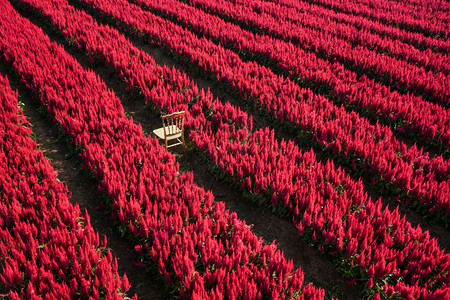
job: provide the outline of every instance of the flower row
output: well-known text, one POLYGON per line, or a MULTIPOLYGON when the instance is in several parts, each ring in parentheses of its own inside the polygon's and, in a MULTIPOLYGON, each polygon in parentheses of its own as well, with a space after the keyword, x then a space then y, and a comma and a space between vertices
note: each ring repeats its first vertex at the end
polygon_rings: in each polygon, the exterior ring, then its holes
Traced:
MULTIPOLYGON (((409 0, 404 2, 404 3, 408 3, 408 5, 417 6, 421 6, 434 10, 450 11, 450 3, 444 1, 424 0, 409 0)), ((395 0, 398 2, 402 3, 402 1, 395 0)))
MULTIPOLYGON (((448 38, 450 32, 448 27, 445 22, 441 22, 436 19, 426 20, 416 19, 409 15, 397 16, 393 13, 384 9, 388 4, 383 5, 381 9, 377 10, 366 6, 355 3, 351 0, 340 1, 324 0, 313 0, 312 3, 319 5, 348 14, 357 15, 370 19, 379 21, 391 26, 397 26, 409 31, 421 33, 425 35, 434 37, 437 36, 442 39, 448 38)), ((440 9, 436 9, 438 14, 440 9)))
MULTIPOLYGON (((197 9, 174 0, 159 2, 144 0, 134 1, 158 13, 166 15, 199 34, 233 48, 236 51, 248 53, 252 55, 256 55, 256 59, 263 57, 271 60, 289 75, 304 83, 309 83, 316 86, 316 90, 331 90, 332 94, 348 106, 355 106, 357 110, 369 110, 374 118, 384 117, 396 126, 399 122, 404 125, 398 127, 398 131, 418 132, 424 141, 429 142, 436 140, 450 150, 450 113, 441 106, 424 101, 419 97, 398 94, 364 77, 356 79, 356 74, 347 70, 338 63, 331 64, 326 61, 319 59, 312 53, 307 53, 290 43, 273 39, 265 35, 255 35, 236 26, 226 22, 219 18, 205 13, 197 9)), ((216 11, 221 10, 225 1, 191 0, 190 3, 216 11)))
MULTIPOLYGON (((372 77, 377 81, 403 92, 412 92, 427 99, 441 104, 448 107, 450 103, 450 82, 449 77, 442 73, 433 74, 432 72, 408 63, 370 50, 364 46, 350 43, 336 37, 334 33, 314 30, 299 24, 294 24, 286 21, 282 13, 278 13, 282 6, 271 10, 273 14, 280 15, 276 18, 264 12, 259 13, 254 11, 246 5, 236 4, 231 2, 221 1, 221 14, 258 31, 265 32, 280 39, 289 41, 332 62, 337 61, 352 69, 361 76, 366 75, 372 77)), ((305 15, 306 21, 313 18, 309 15, 305 15)))
POLYGON ((12 91, 6 78, 0 76, 0 112, 1 116, 0 131, 0 282, 2 292, 11 299, 34 299, 39 296, 57 299, 92 298, 123 299, 126 291, 130 288, 126 275, 119 277, 117 261, 106 246, 106 237, 101 243, 98 235, 91 226, 89 214, 82 215, 78 206, 70 204, 67 187, 57 180, 57 174, 32 139, 30 125, 18 107, 17 93, 12 91))
POLYGON ((337 108, 324 98, 313 94, 307 90, 303 90, 289 80, 275 75, 270 70, 255 63, 245 63, 233 52, 220 48, 205 38, 199 39, 192 33, 170 22, 164 20, 125 1, 117 1, 113 4, 105 1, 83 0, 82 3, 87 3, 104 14, 114 18, 118 22, 141 36, 146 36, 150 42, 162 43, 175 53, 204 72, 210 73, 219 82, 226 83, 248 100, 275 117, 282 123, 287 123, 296 129, 300 129, 317 144, 329 151, 330 156, 337 156, 348 164, 356 167, 357 163, 370 174, 374 174, 388 185, 392 184, 400 188, 420 206, 430 207, 430 213, 438 213, 446 217, 450 212, 450 192, 449 173, 450 163, 445 161, 440 157, 429 159, 428 154, 418 150, 415 146, 410 148, 394 139, 391 131, 378 125, 373 126, 353 113, 349 114, 342 108, 337 108))
MULTIPOLYGON (((192 129, 190 136, 197 147, 208 154, 214 163, 243 189, 247 190, 255 196, 262 196, 274 206, 284 206, 294 217, 294 221, 301 234, 306 230, 323 237, 320 246, 333 245, 337 250, 336 254, 348 255, 348 263, 358 265, 364 274, 361 279, 368 279, 369 289, 379 284, 387 294, 395 292, 400 295, 407 293, 415 293, 427 295, 426 288, 410 286, 404 282, 418 280, 408 270, 413 267, 422 280, 426 282, 433 295, 438 296, 446 292, 446 287, 439 289, 433 280, 441 282, 442 278, 436 277, 425 270, 431 263, 433 269, 447 269, 446 256, 429 237, 428 233, 412 228, 410 224, 401 219, 398 213, 381 209, 381 203, 374 204, 363 191, 361 182, 355 183, 343 171, 335 170, 332 162, 324 165, 317 162, 312 152, 302 154, 293 143, 278 143, 274 138, 273 131, 261 130, 253 133, 251 119, 244 113, 229 105, 214 101, 209 93, 201 93, 190 110, 187 126, 192 129), (390 286, 381 283, 384 278, 401 275, 408 279, 390 286), (423 259, 431 255, 437 259, 431 262, 423 259), (412 256, 416 251, 427 254, 423 256, 412 256), (398 252, 392 249, 404 249, 398 252)), ((117 73, 138 74, 140 69, 135 57, 139 57, 140 63, 149 66, 155 66, 151 57, 142 52, 137 52, 131 44, 109 28, 94 24, 90 18, 81 12, 75 12, 62 0, 57 2, 58 11, 45 1, 40 1, 41 5, 25 0, 52 21, 56 28, 64 28, 63 32, 69 40, 81 40, 87 44, 78 44, 77 48, 96 49, 95 55, 107 61, 110 52, 114 52, 119 61, 125 61, 120 57, 127 57, 131 60, 126 65, 114 64, 117 73), (91 33, 98 32, 97 36, 91 33), (84 32, 79 27, 85 28, 84 32)), ((144 99, 153 104, 160 110, 165 110, 156 94, 148 95, 144 99)), ((134 82, 135 86, 130 87, 144 91, 149 84, 132 78, 127 78, 127 83, 134 82)), ((174 91, 180 94, 190 93, 179 85, 168 82, 164 85, 173 87, 174 91)), ((172 81, 184 81, 182 74, 173 71, 172 81)), ((156 68, 146 70, 151 73, 156 73, 156 68)), ((175 96, 172 107, 177 105, 175 96)), ((191 89, 197 90, 192 84, 191 89)))
POLYGON ((164 278, 180 297, 193 299, 242 298, 252 299, 267 296, 275 299, 297 297, 311 299, 323 299, 323 292, 308 285, 302 288, 303 274, 300 269, 294 270, 292 261, 287 261, 275 245, 266 245, 253 234, 249 226, 237 219, 236 214, 226 211, 222 202, 213 204, 213 195, 194 184, 192 173, 178 175, 179 167, 174 156, 164 150, 155 139, 145 137, 140 126, 127 119, 120 101, 92 71, 86 71, 61 47, 50 42, 49 38, 27 20, 21 17, 8 3, 2 6, 0 49, 6 62, 10 64, 21 79, 38 97, 65 132, 72 137, 76 146, 82 149, 80 156, 86 168, 100 181, 99 190, 109 196, 113 215, 134 238, 136 251, 142 255, 143 262, 152 260, 164 278))
POLYGON ((372 32, 380 36, 386 36, 393 40, 398 40, 408 44, 410 44, 419 49, 424 50, 432 49, 433 50, 445 54, 450 52, 450 41, 446 41, 425 36, 419 33, 410 32, 383 24, 378 21, 370 20, 360 16, 351 15, 334 11, 318 5, 301 1, 289 0, 273 0, 274 3, 288 7, 295 8, 299 11, 312 14, 325 19, 329 18, 331 20, 341 23, 345 23, 366 31, 372 32))
MULTIPOLYGON (((202 128, 191 133, 190 137, 199 149, 206 152, 211 161, 235 184, 252 195, 257 201, 264 200, 275 208, 281 207, 291 215, 300 235, 309 235, 320 251, 336 256, 346 263, 346 271, 352 278, 366 283, 366 287, 375 298, 397 296, 406 299, 440 299, 450 292, 448 272, 450 268, 449 256, 440 249, 435 239, 431 239, 428 232, 423 232, 419 227, 415 228, 400 215, 397 209, 393 211, 383 207, 380 199, 375 203, 364 193, 361 182, 356 183, 330 162, 323 165, 317 162, 313 152, 303 153, 291 142, 278 143, 274 137, 274 132, 267 129, 251 132, 242 124, 243 116, 228 105, 223 106, 214 101, 211 115, 205 118, 205 114, 192 115, 197 118, 196 128, 202 128)), ((204 105, 203 110, 210 108, 210 105, 204 105)))
POLYGON ((327 34, 331 34, 337 38, 344 40, 352 45, 360 45, 377 52, 383 55, 387 55, 407 62, 412 65, 416 65, 435 72, 441 72, 447 75, 450 73, 450 58, 444 54, 438 53, 433 53, 429 48, 425 51, 421 51, 410 45, 374 34, 364 30, 360 30, 351 25, 341 23, 318 17, 316 12, 312 11, 305 12, 292 8, 285 7, 271 2, 257 1, 248 2, 244 0, 234 0, 233 3, 238 4, 242 4, 261 14, 262 13, 270 15, 276 19, 286 20, 292 23, 302 26, 327 34))
POLYGON ((429 21, 438 23, 449 22, 449 17, 447 13, 449 11, 450 5, 442 1, 435 1, 430 3, 429 1, 421 1, 415 4, 408 3, 407 1, 389 1, 389 5, 383 0, 352 0, 351 3, 364 8, 368 8, 377 11, 381 10, 384 12, 388 12, 393 19, 403 18, 406 14, 414 19, 426 22, 429 21))

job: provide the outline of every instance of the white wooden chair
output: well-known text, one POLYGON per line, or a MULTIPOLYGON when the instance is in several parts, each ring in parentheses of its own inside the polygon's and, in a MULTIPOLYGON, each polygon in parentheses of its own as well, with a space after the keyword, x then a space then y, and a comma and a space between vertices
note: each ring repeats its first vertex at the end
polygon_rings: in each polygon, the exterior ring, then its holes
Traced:
POLYGON ((165 148, 166 150, 171 147, 179 145, 182 145, 184 153, 186 154, 186 149, 184 135, 185 111, 182 111, 174 113, 168 115, 162 116, 163 127, 153 130, 153 134, 160 139, 165 141, 165 148), (175 143, 169 144, 169 141, 171 141, 175 139, 175 143))

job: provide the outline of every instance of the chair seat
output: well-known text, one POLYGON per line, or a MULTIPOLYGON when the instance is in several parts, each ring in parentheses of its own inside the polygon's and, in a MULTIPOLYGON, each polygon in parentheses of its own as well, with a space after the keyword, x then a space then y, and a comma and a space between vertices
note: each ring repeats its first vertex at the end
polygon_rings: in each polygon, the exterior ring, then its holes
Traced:
MULTIPOLYGON (((173 135, 169 135, 167 136, 167 140, 171 140, 176 139, 181 137, 182 131, 175 125, 171 125, 166 127, 168 133, 173 133, 173 135)), ((164 127, 163 127, 153 130, 153 132, 158 138, 163 139, 165 138, 164 133, 164 127)))

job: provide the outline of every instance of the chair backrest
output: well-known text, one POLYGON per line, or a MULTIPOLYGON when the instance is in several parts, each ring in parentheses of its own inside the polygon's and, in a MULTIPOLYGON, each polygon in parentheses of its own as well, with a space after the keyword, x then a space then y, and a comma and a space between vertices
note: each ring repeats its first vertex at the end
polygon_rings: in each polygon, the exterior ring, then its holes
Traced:
POLYGON ((164 133, 166 137, 168 137, 179 134, 184 132, 185 113, 184 111, 180 111, 180 112, 173 113, 168 115, 162 116, 162 121, 164 129, 164 133))

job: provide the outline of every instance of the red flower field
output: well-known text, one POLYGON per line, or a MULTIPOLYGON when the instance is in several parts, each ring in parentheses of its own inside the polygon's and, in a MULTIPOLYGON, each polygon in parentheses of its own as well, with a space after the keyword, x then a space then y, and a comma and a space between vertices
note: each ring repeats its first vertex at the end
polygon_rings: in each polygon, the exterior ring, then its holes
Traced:
POLYGON ((0 0, 0 89, 2 121, 0 125, 0 297, 15 299, 105 299, 152 298, 144 293, 145 287, 159 289, 160 297, 190 299, 420 299, 450 299, 450 262, 448 232, 450 225, 450 2, 425 0, 348 0, 344 1, 242 0, 0 0), (110 217, 97 219, 95 211, 81 212, 77 201, 87 202, 82 191, 71 199, 70 185, 60 181, 53 165, 65 164, 65 159, 49 160, 40 136, 35 134, 21 97, 39 110, 49 127, 57 127, 71 153, 75 153, 76 170, 83 170, 86 183, 95 185, 102 202, 96 206, 110 217), (267 240, 258 228, 266 221, 262 218, 247 223, 242 203, 230 206, 226 198, 236 192, 258 212, 271 215, 271 224, 280 222, 305 247, 312 248, 311 264, 334 264, 333 280, 322 280, 320 274, 329 272, 312 267, 286 252, 283 229, 277 231, 281 244, 267 240), (187 156, 165 148, 148 132, 161 124, 150 120, 177 111, 186 111, 187 156), (107 226, 123 237, 111 239, 131 248, 133 260, 108 247, 109 234, 99 234, 96 224, 107 226), (225 187, 225 195, 202 184, 204 177, 213 177, 225 187), (129 107, 146 106, 142 116, 135 120, 129 107), (189 171, 184 164, 200 163, 205 172, 189 171), (155 51, 162 52, 172 67, 161 63, 155 51), (141 272, 147 279, 138 285, 133 280, 141 272), (111 77, 120 83, 111 90, 111 77))

